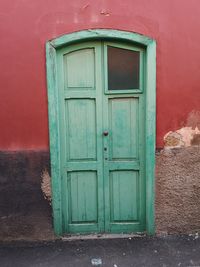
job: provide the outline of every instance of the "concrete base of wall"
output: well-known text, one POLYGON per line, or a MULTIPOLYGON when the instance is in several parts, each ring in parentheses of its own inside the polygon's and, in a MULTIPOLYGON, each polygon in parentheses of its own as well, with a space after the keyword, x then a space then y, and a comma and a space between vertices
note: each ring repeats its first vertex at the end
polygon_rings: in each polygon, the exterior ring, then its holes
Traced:
POLYGON ((155 205, 156 213, 156 225, 157 233, 187 233, 200 232, 200 146, 193 146, 181 148, 165 149, 157 153, 156 174, 156 201, 155 205))
MULTIPOLYGON (((44 193, 49 192, 48 176, 49 164, 49 152, 45 151, 22 151, 18 152, 0 152, 0 240, 26 239, 37 240, 54 239, 52 223, 52 212, 50 202, 45 199, 44 193), (46 175, 42 187, 42 173, 46 175)), ((156 174, 156 199, 155 203, 156 215, 156 233, 191 233, 200 231, 200 145, 186 148, 166 149, 157 153, 156 174)))

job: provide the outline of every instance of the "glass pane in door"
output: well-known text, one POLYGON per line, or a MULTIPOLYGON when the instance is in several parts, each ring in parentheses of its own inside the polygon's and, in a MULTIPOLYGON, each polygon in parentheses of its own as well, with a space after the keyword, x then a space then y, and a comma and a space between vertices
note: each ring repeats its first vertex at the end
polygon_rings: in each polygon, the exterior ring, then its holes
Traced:
POLYGON ((108 47, 108 90, 121 90, 138 89, 139 87, 139 73, 140 59, 140 55, 138 51, 136 51, 125 49, 109 46, 108 47))

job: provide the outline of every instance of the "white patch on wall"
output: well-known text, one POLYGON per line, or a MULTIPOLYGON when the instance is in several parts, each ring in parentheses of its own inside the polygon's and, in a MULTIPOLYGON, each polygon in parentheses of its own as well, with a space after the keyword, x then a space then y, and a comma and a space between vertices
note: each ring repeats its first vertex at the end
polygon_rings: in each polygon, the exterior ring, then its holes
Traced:
POLYGON ((187 147, 195 145, 200 145, 200 111, 198 110, 192 110, 188 115, 187 120, 186 118, 185 126, 175 131, 169 131, 164 137, 164 142, 165 148, 183 147, 187 147))
POLYGON ((46 198, 51 204, 51 178, 47 170, 45 168, 42 172, 41 176, 42 180, 41 187, 45 200, 46 198))
POLYGON ((164 141, 165 147, 169 147, 167 148, 174 147, 188 147, 192 145, 199 145, 198 138, 200 142, 200 131, 198 127, 195 127, 194 129, 191 127, 184 127, 175 131, 171 131, 167 133, 164 137, 164 141), (196 142, 193 141, 196 140, 196 142))

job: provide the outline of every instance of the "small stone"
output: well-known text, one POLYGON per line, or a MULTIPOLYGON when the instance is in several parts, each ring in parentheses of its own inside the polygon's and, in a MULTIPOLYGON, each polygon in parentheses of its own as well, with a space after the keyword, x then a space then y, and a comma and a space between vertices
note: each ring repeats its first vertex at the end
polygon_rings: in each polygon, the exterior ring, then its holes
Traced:
POLYGON ((198 239, 199 237, 198 233, 196 233, 194 239, 198 239))
POLYGON ((102 265, 102 261, 101 258, 93 258, 95 259, 91 259, 91 261, 92 265, 97 266, 102 265))

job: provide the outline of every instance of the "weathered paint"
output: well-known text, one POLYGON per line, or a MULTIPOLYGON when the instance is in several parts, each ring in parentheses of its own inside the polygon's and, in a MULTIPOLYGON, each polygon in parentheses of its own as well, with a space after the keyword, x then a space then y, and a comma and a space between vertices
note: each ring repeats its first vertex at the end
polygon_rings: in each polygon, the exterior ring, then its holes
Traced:
MULTIPOLYGON (((49 111, 50 141, 51 160, 53 201, 54 221, 54 228, 56 233, 60 235, 63 231, 68 231, 66 218, 64 228, 62 221, 62 205, 69 207, 66 192, 62 193, 61 188, 68 188, 65 177, 65 170, 72 171, 75 162, 70 163, 68 154, 70 150, 65 151, 61 146, 65 146, 70 139, 65 137, 65 129, 63 123, 63 119, 64 109, 63 98, 78 97, 77 92, 71 92, 72 97, 68 91, 64 92, 63 85, 63 68, 62 70, 63 55, 73 51, 73 47, 68 50, 68 45, 74 41, 96 40, 97 36, 100 38, 108 38, 112 40, 118 39, 123 41, 132 42, 133 48, 136 42, 144 45, 144 50, 146 55, 145 62, 146 62, 144 74, 145 98, 145 108, 140 103, 140 121, 145 121, 145 125, 140 126, 140 135, 144 133, 145 147, 141 145, 144 141, 139 140, 139 154, 140 162, 139 166, 144 166, 139 171, 146 173, 146 197, 139 200, 141 204, 146 199, 146 229, 149 234, 153 234, 155 230, 154 219, 154 185, 155 143, 155 116, 156 70, 156 42, 147 37, 133 33, 114 30, 88 30, 66 35, 47 43, 46 49, 47 61, 47 71, 49 111), (65 200, 63 205, 61 198, 63 194, 65 200), (59 48, 64 45, 65 46, 59 53, 59 48), (141 160, 145 158, 145 162, 141 160), (62 179, 64 184, 61 184, 62 179)), ((97 69, 96 76, 97 81, 96 85, 101 87, 97 90, 98 98, 96 99, 101 99, 101 90, 103 87, 100 73, 102 68, 98 66, 98 61, 101 62, 101 57, 98 56, 98 50, 95 51, 100 60, 95 60, 97 69)), ((86 171, 92 169, 100 173, 100 178, 102 175, 99 167, 95 169, 91 163, 87 162, 86 167, 83 161, 81 169, 86 171)), ((104 181, 105 191, 105 203, 109 201, 108 194, 108 179, 104 181)), ((104 176, 108 176, 110 168, 104 159, 104 176)), ((103 227, 94 225, 90 231, 101 231, 103 227)), ((105 88, 104 105, 103 110, 107 110, 107 101, 105 97, 108 93, 105 88)), ((87 91, 82 93, 84 97, 91 98, 91 92, 87 91)), ((124 231, 136 230, 131 224, 129 228, 124 227, 124 231)), ((114 231, 123 231, 116 223, 116 228, 112 227, 114 231)), ((110 211, 106 208, 105 217, 110 218, 110 211)), ((125 170, 123 164, 116 162, 120 167, 118 167, 121 170, 125 170)), ((105 220, 105 229, 111 229, 107 222, 105 220)), ((82 232, 89 231, 82 224, 82 232)), ((70 231, 78 232, 75 228, 71 225, 70 231)), ((82 49, 81 44, 75 45, 76 49, 82 49)), ((135 95, 142 92, 142 88, 138 89, 135 95)), ((70 78, 70 83, 78 83, 70 78)), ((105 137, 104 146, 108 146, 107 142, 105 137)), ((82 157, 80 151, 77 157, 82 157)), ((103 155, 107 158, 110 158, 110 155, 103 155)), ((65 218, 69 217, 66 211, 65 218)), ((97 114, 101 111, 97 108, 97 114)), ((102 188, 101 183, 97 187, 102 188)), ((98 197, 101 203, 100 193, 98 197)), ((106 122, 107 118, 102 118, 106 122)), ((126 95, 129 92, 124 91, 126 95)), ((75 112, 69 112, 70 115, 75 112)), ((68 123, 69 128, 69 119, 67 119, 68 123)), ((144 213, 141 217, 143 219, 144 213)))
POLYGON ((42 170, 41 177, 42 178, 41 185, 41 189, 43 193, 44 198, 48 200, 51 205, 52 196, 51 183, 51 178, 47 169, 46 168, 42 170))
POLYGON ((164 137, 164 141, 165 147, 171 148, 176 147, 187 147, 193 145, 200 145, 200 139, 199 141, 200 131, 198 127, 195 127, 195 129, 192 129, 192 127, 182 127, 182 128, 177 130, 173 132, 173 131, 168 132, 164 137))
POLYGON ((200 145, 200 111, 197 110, 193 110, 193 111, 189 113, 186 121, 185 125, 180 128, 175 130, 176 131, 170 131, 164 135, 164 144, 166 148, 181 147, 187 147, 193 145, 200 145))
POLYGON ((106 0, 89 1, 83 0, 70 1, 60 0, 56 2, 51 0, 47 2, 41 1, 1 0, 0 5, 1 36, 0 51, 1 64, 0 71, 1 88, 0 93, 2 102, 0 106, 0 122, 1 128, 0 149, 18 150, 23 149, 48 149, 48 133, 46 80, 45 73, 45 42, 58 36, 83 29, 102 28, 120 29, 135 32, 149 36, 157 40, 158 47, 157 54, 157 147, 163 147, 163 137, 167 132, 179 129, 186 120, 187 116, 191 111, 199 109, 200 90, 199 89, 200 79, 199 75, 200 61, 199 45, 200 41, 199 29, 200 25, 199 15, 200 11, 200 5, 199 0, 182 0, 180 5, 180 0, 161 1, 157 0, 128 0, 124 1, 118 0, 106 0))

